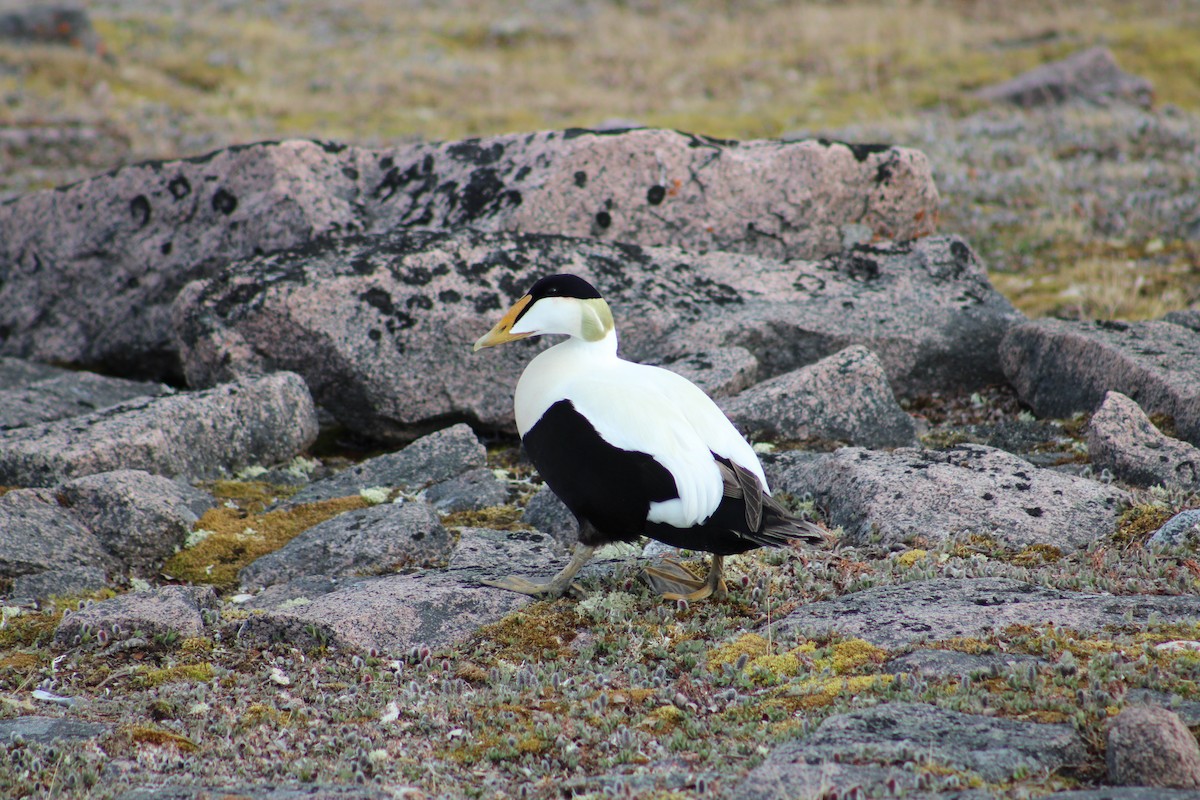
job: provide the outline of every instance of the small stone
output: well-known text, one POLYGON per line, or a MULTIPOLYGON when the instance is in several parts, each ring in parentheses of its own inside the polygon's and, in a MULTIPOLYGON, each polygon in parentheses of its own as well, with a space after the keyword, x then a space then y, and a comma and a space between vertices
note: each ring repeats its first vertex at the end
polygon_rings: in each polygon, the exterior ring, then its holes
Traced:
POLYGON ((1161 485, 1191 491, 1200 490, 1200 448, 1165 435, 1156 428, 1137 403, 1119 392, 1107 392, 1103 403, 1090 420, 1088 432, 1088 447, 1092 464, 1097 470, 1108 469, 1119 479, 1138 486, 1161 485))
POLYGON ((486 467, 480 467, 466 472, 456 477, 435 484, 425 491, 425 500, 433 505, 439 513, 446 514, 460 511, 475 510, 503 504, 508 500, 508 487, 498 480, 494 472, 486 467))
POLYGON ((147 591, 129 593, 91 604, 64 617, 55 633, 55 642, 61 646, 72 646, 74 638, 82 634, 86 628, 94 632, 103 628, 111 631, 114 627, 127 632, 140 631, 146 636, 174 636, 180 640, 203 635, 206 626, 205 615, 218 612, 220 604, 212 587, 165 586, 147 591))
POLYGON ((861 346, 853 346, 810 365, 760 383, 721 404, 722 409, 738 428, 753 439, 818 440, 876 448, 912 446, 915 442, 914 422, 897 403, 882 365, 870 351, 861 346))
POLYGON ((1148 544, 1155 546, 1174 547, 1189 544, 1194 545, 1200 542, 1200 509, 1189 509, 1178 513, 1161 526, 1149 539, 1148 544))
POLYGON ((279 505, 285 508, 332 498, 357 495, 361 490, 380 487, 410 489, 448 480, 474 468, 482 467, 486 462, 486 450, 468 425, 461 423, 424 436, 398 451, 366 460, 328 478, 314 482, 279 505))
POLYGON ((1194 789, 1200 787, 1200 747, 1188 728, 1176 714, 1160 707, 1140 705, 1127 707, 1108 724, 1106 758, 1109 780, 1116 785, 1165 787, 1194 789))
POLYGON ((28 742, 47 743, 57 740, 73 740, 94 739, 104 735, 111 729, 108 725, 67 718, 32 715, 8 719, 0 720, 0 744, 7 744, 14 737, 20 737, 28 742))
POLYGON ((548 486, 543 485, 527 504, 522 517, 522 521, 549 535, 563 547, 573 547, 578 540, 579 525, 574 515, 548 486))
POLYGON ((105 548, 128 568, 144 575, 155 571, 186 539, 201 515, 215 504, 213 497, 186 484, 139 470, 119 470, 86 476, 61 485, 57 490, 60 501, 98 537, 105 548))
POLYGON ((1148 80, 1121 70, 1110 50, 1104 47, 1093 47, 1057 61, 1042 65, 1009 81, 977 90, 974 96, 987 101, 1002 101, 1026 108, 1051 105, 1059 105, 1071 100, 1079 100, 1102 105, 1114 102, 1124 102, 1147 108, 1152 107, 1154 96, 1153 86, 1148 80))

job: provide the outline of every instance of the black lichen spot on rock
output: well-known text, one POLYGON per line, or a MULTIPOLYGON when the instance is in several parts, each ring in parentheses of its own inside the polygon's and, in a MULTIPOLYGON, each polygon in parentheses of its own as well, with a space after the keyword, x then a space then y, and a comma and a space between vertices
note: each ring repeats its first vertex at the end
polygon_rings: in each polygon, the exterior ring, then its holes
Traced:
POLYGON ((893 145, 881 144, 855 144, 822 138, 817 142, 824 147, 830 147, 836 144, 846 146, 858 162, 864 162, 870 155, 891 150, 893 145))
POLYGON ((382 333, 379 329, 373 328, 368 331, 368 338, 376 342, 380 341, 382 337, 382 333))
POLYGON ((397 273, 397 278, 406 285, 417 286, 422 286, 426 285, 433 280, 433 275, 427 267, 418 265, 409 267, 397 273))
POLYGON ((216 211, 227 216, 231 214, 236 210, 238 203, 237 199, 234 195, 223 188, 219 188, 214 194, 212 200, 212 208, 216 211))
POLYGON ((972 263, 972 253, 969 247, 963 241, 953 241, 950 246, 950 253, 955 262, 956 274, 960 274, 972 263))
POLYGON ((359 255, 350 260, 350 265, 354 272, 360 275, 365 275, 372 274, 375 270, 374 266, 369 258, 363 255, 359 255))
POLYGON ((666 195, 666 190, 664 186, 660 185, 651 186, 647 193, 647 202, 651 205, 655 205, 656 206, 662 203, 666 195))
POLYGON ((877 185, 887 183, 892 178, 893 172, 893 164, 891 160, 882 162, 877 169, 874 181, 877 185))
POLYGON ((406 307, 410 309, 415 308, 419 308, 423 310, 428 310, 432 308, 434 304, 430 298, 424 295, 417 294, 408 298, 406 302, 406 307))
POLYGON ((390 156, 386 156, 381 158, 379 162, 379 168, 382 170, 391 170, 394 166, 394 159, 390 156))
POLYGON ((880 270, 878 261, 855 254, 851 254, 845 263, 847 275, 853 280, 864 282, 872 281, 878 279, 880 275, 880 270))
POLYGON ((417 324, 417 320, 407 312, 399 311, 395 313, 394 317, 396 321, 396 328, 403 330, 411 328, 417 324))
POLYGON ((168 184, 168 190, 176 200, 180 200, 187 196, 191 193, 191 185, 185 176, 179 175, 172 179, 168 184))
POLYGON ((742 304, 743 300, 736 289, 726 284, 713 281, 709 278, 697 276, 692 283, 692 288, 710 302, 720 306, 735 304, 742 304))
POLYGON ((474 170, 467 185, 462 191, 460 197, 460 211, 455 222, 462 222, 495 215, 506 207, 519 207, 524 199, 518 190, 508 190, 495 169, 487 168, 474 170))
POLYGON ((343 143, 324 140, 315 140, 315 143, 323 149, 325 153, 333 154, 337 154, 342 152, 346 149, 347 145, 343 143))
POLYGON ((495 142, 488 147, 481 147, 479 138, 472 138, 450 145, 446 151, 450 157, 480 166, 487 166, 495 163, 503 157, 505 149, 503 143, 495 142))
POLYGON ((360 299, 382 312, 389 315, 393 314, 395 310, 394 304, 390 294, 386 291, 377 287, 374 287, 364 292, 359 295, 360 299))
POLYGON ((575 172, 573 177, 575 185, 579 188, 584 188, 587 183, 588 177, 585 171, 580 170, 575 172))
POLYGON ((131 200, 129 206, 131 215, 135 223, 140 227, 147 225, 151 217, 151 207, 148 198, 144 195, 138 195, 131 200))
POLYGON ((602 230, 609 228, 612 223, 612 216, 606 211, 600 211, 595 216, 595 223, 598 228, 602 230))
POLYGON ((345 177, 350 180, 357 180, 360 176, 359 171, 355 168, 347 166, 342 168, 342 172, 345 177))
POLYGON ((160 247, 160 251, 162 255, 166 256, 170 255, 173 249, 173 243, 170 241, 168 241, 163 243, 160 247))
POLYGON ((461 301, 462 296, 458 291, 451 289, 443 290, 438 294, 438 300, 443 303, 457 303, 461 301))
POLYGON ((483 314, 501 309, 502 305, 498 294, 493 292, 478 294, 474 300, 474 308, 477 314, 483 314))
POLYGON ((1043 509, 1040 507, 1023 507, 1023 510, 1029 515, 1036 518, 1043 516, 1043 509))
POLYGON ((1095 324, 1101 329, 1119 332, 1129 331, 1130 325, 1120 321, 1112 320, 1097 320, 1095 324))

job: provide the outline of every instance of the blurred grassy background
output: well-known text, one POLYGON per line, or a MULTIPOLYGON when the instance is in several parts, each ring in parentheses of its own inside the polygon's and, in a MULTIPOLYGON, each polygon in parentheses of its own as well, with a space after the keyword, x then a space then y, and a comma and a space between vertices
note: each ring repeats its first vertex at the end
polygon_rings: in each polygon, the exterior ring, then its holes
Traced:
MULTIPOLYGON (((924 114, 961 117, 980 110, 970 91, 1095 44, 1110 46, 1123 68, 1153 82, 1158 104, 1200 114, 1200 3, 1184 0, 1073 2, 791 2, 695 0, 675 3, 628 0, 529 0, 524 3, 250 0, 101 0, 88 6, 110 58, 50 47, 0 46, 0 125, 22 128, 49 124, 87 131, 73 164, 21 173, 54 156, 10 147, 3 164, 7 185, 25 192, 138 160, 192 155, 238 142, 290 137, 333 139, 367 146, 626 121, 740 139, 827 131, 924 114)), ((972 229, 948 195, 944 226, 978 242, 997 273, 998 283, 1028 314, 1149 317, 1196 301, 1200 256, 1195 242, 1141 235, 1133 240, 1095 240, 1087 231, 1045 230, 1045 218, 1004 228, 972 229)))

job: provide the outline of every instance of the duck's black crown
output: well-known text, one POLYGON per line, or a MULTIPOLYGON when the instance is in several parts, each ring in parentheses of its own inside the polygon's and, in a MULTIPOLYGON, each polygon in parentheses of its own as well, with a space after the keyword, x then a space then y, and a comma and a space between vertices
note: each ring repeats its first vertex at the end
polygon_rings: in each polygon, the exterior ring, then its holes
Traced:
POLYGON ((556 274, 538 280, 530 289, 528 293, 535 302, 545 297, 565 297, 581 299, 594 299, 601 298, 600 293, 587 281, 575 275, 569 274, 556 274))

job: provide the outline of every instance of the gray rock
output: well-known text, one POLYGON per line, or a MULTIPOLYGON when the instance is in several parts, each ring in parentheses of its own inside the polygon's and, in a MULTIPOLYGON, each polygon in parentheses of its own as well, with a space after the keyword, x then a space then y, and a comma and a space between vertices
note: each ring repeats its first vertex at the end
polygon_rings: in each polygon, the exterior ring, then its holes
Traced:
POLYGON ((862 248, 818 262, 782 262, 729 253, 690 254, 683 251, 522 234, 416 234, 403 232, 316 245, 233 264, 221 277, 188 285, 176 300, 174 317, 190 384, 201 385, 280 367, 303 374, 317 401, 351 429, 378 439, 401 439, 449 417, 467 418, 489 428, 514 429, 511 393, 530 357, 551 343, 540 338, 472 355, 470 344, 538 278, 552 272, 573 272, 595 282, 614 310, 624 355, 632 360, 665 362, 680 354, 733 346, 747 350, 758 360, 762 379, 801 367, 856 343, 867 347, 880 359, 896 393, 907 394, 1000 382, 995 352, 1004 331, 1023 317, 988 284, 985 270, 965 243, 953 238, 928 238, 897 245, 862 248))
POLYGON ((350 578, 344 579, 321 575, 306 575, 298 578, 269 586, 260 592, 241 603, 240 607, 250 610, 263 609, 278 609, 282 606, 304 604, 319 596, 335 591, 347 584, 357 582, 358 578, 350 578))
POLYGON ((160 396, 172 393, 170 388, 162 384, 147 383, 108 377, 86 372, 65 372, 10 388, 0 378, 0 431, 94 412, 137 397, 160 396))
POLYGON ((85 9, 64 3, 60 6, 41 6, 33 4, 23 8, 10 7, 0 8, 0 39, 20 44, 65 46, 86 51, 98 55, 105 54, 106 48, 97 34, 85 9))
POLYGON ((493 471, 485 467, 480 467, 466 472, 456 477, 433 485, 424 493, 425 500, 433 505, 439 513, 446 514, 460 511, 475 510, 503 504, 508 500, 508 487, 498 479, 493 471))
POLYGON ((745 348, 736 346, 710 349, 697 352, 686 352, 674 355, 667 359, 656 361, 651 359, 646 362, 663 367, 681 375, 697 385, 711 397, 718 398, 734 395, 753 385, 757 381, 758 369, 758 359, 745 348))
POLYGON ((566 563, 566 549, 547 534, 537 531, 498 531, 481 528, 463 527, 460 531, 460 538, 447 566, 447 573, 468 584, 487 579, 493 580, 511 575, 520 575, 533 578, 550 577, 566 563))
POLYGON ((1115 531, 1121 506, 1129 499, 1125 491, 1090 480, 1036 467, 1021 458, 993 448, 966 444, 939 451, 902 448, 888 453, 845 447, 818 460, 784 453, 775 458, 772 469, 775 489, 798 495, 812 494, 819 507, 828 509, 829 523, 845 527, 845 541, 856 544, 875 544, 898 549, 918 540, 938 544, 958 535, 985 534, 1009 549, 1044 543, 1066 551, 1079 549, 1115 531), (795 457, 795 468, 782 467, 795 457))
POLYGON ((960 579, 943 578, 867 589, 830 600, 803 605, 777 623, 780 630, 811 636, 824 635, 834 631, 846 636, 857 636, 886 649, 923 641, 938 641, 958 637, 974 637, 1012 625, 1048 625, 1083 631, 1099 630, 1108 625, 1119 626, 1144 622, 1153 614, 1164 623, 1193 624, 1200 620, 1200 596, 1115 596, 1054 590, 1004 578, 960 579))
POLYGON ((1173 416, 1179 438, 1200 446, 1200 332, 1168 322, 1078 322, 1042 319, 1015 326, 1004 338, 999 354, 1005 374, 1022 399, 1041 416, 1064 417, 1097 409, 1109 390, 1125 394, 1148 412, 1173 416))
POLYGON ((285 508, 326 499, 355 495, 364 489, 384 487, 412 489, 453 478, 471 469, 484 466, 486 462, 486 449, 467 425, 461 423, 420 438, 401 450, 366 460, 328 478, 314 482, 281 504, 285 508))
POLYGON ((1180 512, 1171 518, 1150 537, 1148 544, 1155 546, 1173 547, 1200 542, 1200 509, 1191 509, 1180 512))
POLYGON ((126 568, 143 575, 153 572, 182 545, 201 515, 215 504, 215 500, 207 493, 183 483, 137 470, 120 470, 86 476, 63 484, 56 489, 59 501, 84 523, 100 541, 107 551, 119 559, 126 568))
POLYGON ((288 459, 313 442, 317 433, 316 413, 307 389, 297 375, 279 373, 262 378, 246 379, 201 392, 131 400, 97 413, 0 432, 0 484, 47 486, 85 475, 124 469, 138 469, 170 477, 201 478, 218 476, 254 463, 288 459))
POLYGON ((918 649, 887 662, 882 669, 891 674, 919 674, 923 676, 950 677, 972 676, 997 671, 1008 671, 1020 665, 1044 663, 1042 659, 1023 654, 971 654, 950 650, 918 649))
POLYGON ((1177 694, 1146 689, 1131 689, 1125 693, 1125 706, 1140 705, 1150 705, 1162 707, 1176 714, 1188 728, 1200 727, 1200 701, 1188 700, 1177 694))
POLYGON ((241 146, 182 161, 134 165, 54 191, 35 192, 0 207, 0 329, 8 330, 0 354, 82 365, 103 364, 125 374, 164 374, 177 365, 168 314, 172 299, 189 279, 215 276, 227 261, 343 235, 402 229, 461 229, 540 232, 703 250, 724 250, 775 257, 822 257, 841 248, 844 227, 866 228, 877 239, 906 240, 932 232, 939 199, 924 155, 900 148, 820 142, 723 142, 661 129, 602 134, 574 131, 507 135, 445 143, 417 143, 380 151, 302 140, 241 146))
POLYGON ((0 356, 0 391, 8 391, 21 389, 40 382, 49 380, 71 374, 69 370, 33 361, 22 359, 0 356))
POLYGON ((81 740, 98 738, 108 733, 110 729, 109 725, 67 718, 33 715, 0 720, 0 743, 7 745, 17 737, 26 742, 49 743, 56 740, 81 740))
POLYGON ((727 795, 732 799, 742 800, 817 796, 828 789, 847 790, 857 784, 867 797, 890 795, 887 784, 890 779, 898 788, 911 789, 918 786, 918 773, 900 766, 906 762, 921 762, 961 773, 964 790, 971 774, 989 782, 1008 782, 1019 772, 1050 772, 1085 761, 1087 754, 1083 741, 1070 725, 1036 723, 966 714, 918 703, 893 703, 826 718, 811 736, 782 744, 727 795), (836 761, 853 762, 848 767, 836 761))
MULTIPOLYGON (((240 800, 380 800, 384 796, 379 788, 371 788, 334 784, 306 784, 298 786, 268 784, 242 784, 219 786, 163 786, 134 788, 116 795, 116 800, 212 800, 216 798, 236 798, 240 800)), ((404 793, 408 787, 398 787, 398 791, 404 793)))
POLYGON ((1135 787, 1105 787, 1097 789, 1057 792, 1044 796, 1060 800, 1200 800, 1200 791, 1176 789, 1135 787))
POLYGON ((1162 320, 1189 328, 1194 331, 1200 332, 1200 309, 1194 308, 1169 312, 1162 316, 1162 320))
POLYGON ((81 565, 71 565, 63 567, 51 567, 45 571, 21 575, 14 579, 10 596, 24 600, 42 600, 54 597, 66 598, 84 595, 103 589, 110 584, 105 567, 81 565))
POLYGON ((1038 106, 1061 104, 1071 100, 1079 100, 1104 105, 1115 102, 1125 102, 1148 108, 1153 105, 1154 95, 1153 86, 1148 80, 1121 70, 1110 50, 1105 47, 1094 47, 1073 54, 1063 59, 1042 65, 1009 81, 978 90, 973 94, 980 99, 993 102, 1005 102, 1028 108, 1038 106))
POLYGON ((63 617, 55 633, 55 642, 61 646, 73 646, 76 637, 82 635, 86 629, 98 634, 101 629, 116 637, 139 631, 145 636, 176 636, 180 639, 202 636, 206 627, 206 616, 216 615, 219 611, 220 603, 211 587, 166 586, 146 591, 133 592, 88 605, 63 617))
POLYGON ((288 609, 254 614, 236 626, 237 634, 250 641, 286 641, 301 649, 329 645, 348 649, 400 655, 414 646, 444 647, 466 638, 482 625, 496 621, 531 602, 532 598, 509 591, 461 581, 458 577, 439 571, 426 571, 418 573, 363 580, 288 609))
POLYGON ((549 535, 563 547, 571 547, 578 541, 579 525, 574 515, 548 486, 543 485, 529 501, 523 512, 522 521, 549 535))
POLYGON ((1117 478, 1138 486, 1162 485, 1192 491, 1200 489, 1200 448, 1167 436, 1156 428, 1137 403, 1119 392, 1108 392, 1102 404, 1090 420, 1088 435, 1089 454, 1094 468, 1110 470, 1117 478))
POLYGON ((106 571, 117 571, 117 563, 106 551, 100 539, 59 503, 54 492, 44 489, 12 490, 0 496, 0 577, 22 580, 14 589, 14 595, 20 597, 45 597, 51 594, 72 594, 78 591, 103 586, 106 571))
POLYGON ((454 545, 433 507, 422 501, 409 501, 401 504, 389 503, 345 512, 307 529, 278 550, 258 558, 239 572, 241 585, 251 587, 267 586, 307 575, 339 576, 376 575, 391 572, 403 567, 427 565, 444 559, 454 545))
POLYGON ((852 346, 817 362, 763 382, 720 404, 723 410, 740 430, 752 438, 773 438, 789 440, 824 440, 875 448, 912 446, 916 444, 914 422, 896 402, 883 367, 871 352, 860 346, 852 346))
POLYGON ((1173 712, 1157 706, 1130 705, 1109 722, 1107 729, 1106 762, 1109 781, 1117 785, 1162 787, 1192 789, 1200 788, 1200 747, 1184 722, 1173 712))

